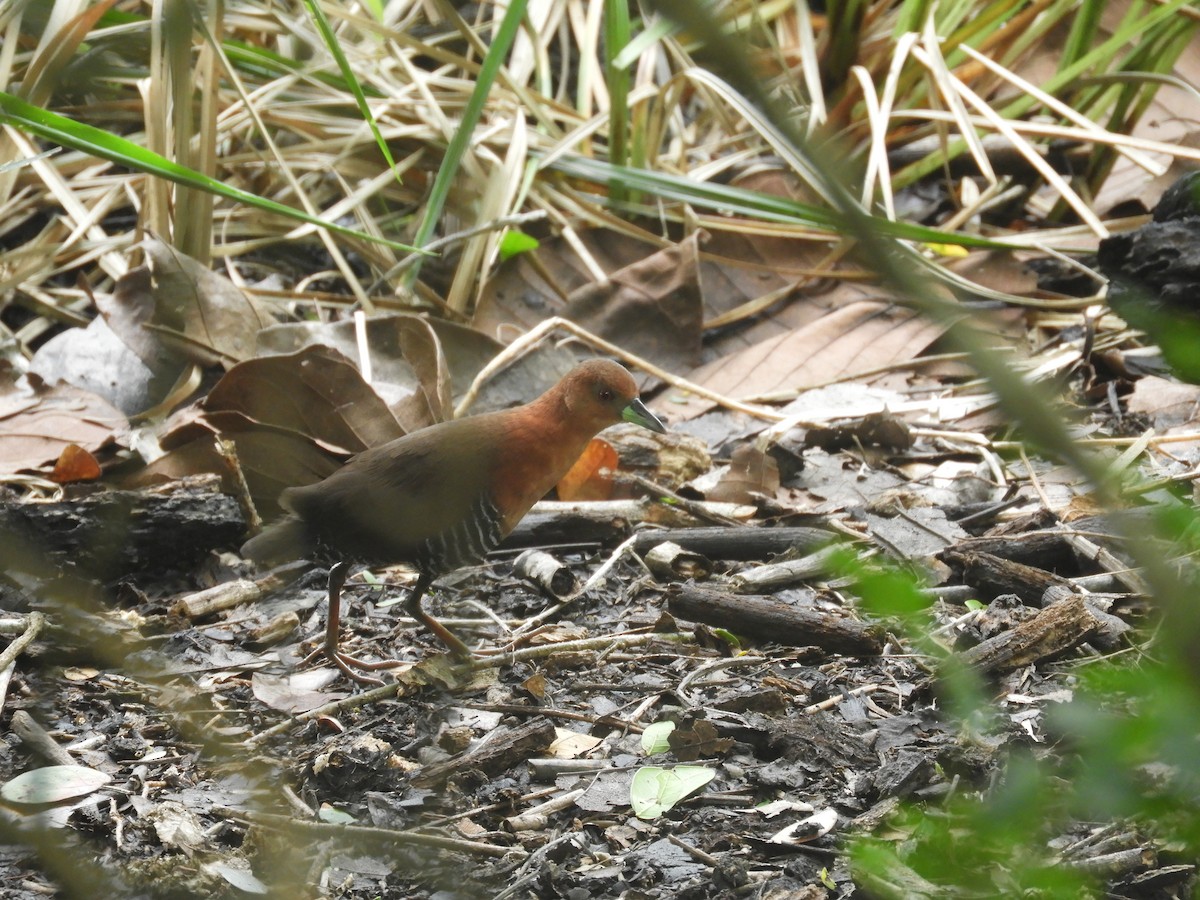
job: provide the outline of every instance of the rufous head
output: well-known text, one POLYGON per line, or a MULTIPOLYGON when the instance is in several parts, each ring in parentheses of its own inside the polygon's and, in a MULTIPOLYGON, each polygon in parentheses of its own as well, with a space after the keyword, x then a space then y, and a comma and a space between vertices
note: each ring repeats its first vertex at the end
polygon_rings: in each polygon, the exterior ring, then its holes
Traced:
POLYGON ((609 360, 595 359, 579 364, 566 375, 553 390, 559 394, 573 421, 582 426, 586 424, 594 433, 608 426, 623 421, 634 423, 663 434, 667 430, 655 415, 648 410, 638 397, 637 385, 631 375, 620 365, 609 360))

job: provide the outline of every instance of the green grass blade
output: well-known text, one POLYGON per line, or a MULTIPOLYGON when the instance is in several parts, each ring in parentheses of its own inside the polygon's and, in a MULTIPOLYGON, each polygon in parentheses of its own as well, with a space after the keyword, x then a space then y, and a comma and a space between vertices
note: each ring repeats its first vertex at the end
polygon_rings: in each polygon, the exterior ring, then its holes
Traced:
MULTIPOLYGON (((514 41, 527 6, 527 0, 513 0, 507 8, 493 41, 482 62, 474 88, 464 109, 462 121, 452 138, 431 190, 423 217, 413 242, 419 247, 428 243, 440 218, 452 184, 483 111, 489 92, 514 41)), ((409 270, 410 284, 417 274, 419 264, 409 270)))
MULTIPOLYGON (((618 183, 630 190, 641 192, 666 200, 681 202, 708 209, 791 225, 801 225, 840 232, 844 226, 844 218, 826 208, 793 201, 779 196, 717 183, 696 181, 682 176, 618 166, 587 157, 564 154, 554 160, 550 167, 566 175, 600 184, 618 183)), ((929 227, 868 216, 872 227, 889 236, 912 241, 991 249, 1011 249, 1003 243, 969 235, 940 231, 929 227)))
POLYGON ((1093 43, 1099 28, 1101 14, 1105 4, 1096 0, 1085 0, 1080 5, 1076 14, 1071 21, 1071 26, 1067 41, 1059 60, 1058 66, 1060 70, 1075 63, 1085 55, 1093 43))
POLYGON ((338 65, 346 85, 352 94, 362 117, 366 121, 383 156, 391 169, 396 175, 397 182, 402 183, 395 161, 372 113, 362 86, 355 74, 328 20, 320 6, 318 0, 303 0, 326 46, 338 65))
POLYGON ((628 99, 630 80, 628 68, 615 64, 616 57, 630 42, 631 30, 627 0, 605 0, 604 24, 605 28, 605 74, 609 97, 609 160, 616 165, 627 165, 629 161, 628 135, 629 121, 628 99))
POLYGON ((413 247, 381 238, 332 223, 277 202, 241 190, 176 163, 129 140, 30 104, 8 93, 0 92, 0 123, 7 124, 59 145, 182 185, 202 190, 292 219, 297 220, 352 238, 388 246, 402 252, 422 252, 413 247))

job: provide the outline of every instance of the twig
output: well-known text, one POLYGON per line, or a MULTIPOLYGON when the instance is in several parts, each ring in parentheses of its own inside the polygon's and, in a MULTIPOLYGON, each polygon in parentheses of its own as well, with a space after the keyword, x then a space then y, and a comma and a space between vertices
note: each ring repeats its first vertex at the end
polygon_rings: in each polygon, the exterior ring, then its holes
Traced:
POLYGON ((682 643, 692 640, 690 635, 675 633, 655 633, 645 634, 632 633, 622 635, 592 638, 548 644, 510 652, 502 652, 472 661, 471 668, 477 670, 502 665, 509 665, 533 659, 537 659, 557 653, 607 649, 612 645, 623 647, 630 647, 658 640, 682 643))
POLYGON ((500 857, 515 853, 523 856, 526 852, 521 847, 511 846, 507 847, 412 831, 400 831, 367 826, 339 825, 308 821, 282 815, 221 807, 216 807, 214 813, 252 824, 308 834, 315 839, 328 838, 345 838, 356 844, 366 841, 375 841, 382 845, 397 845, 422 846, 486 856, 500 857))
POLYGON ((449 246, 466 241, 481 234, 545 219, 548 214, 543 210, 532 211, 501 217, 487 221, 468 229, 449 234, 423 245, 422 253, 410 254, 402 259, 372 284, 369 290, 373 291, 380 286, 389 283, 396 277, 429 254, 437 252, 449 246))
POLYGON ((688 706, 692 707, 700 705, 691 694, 690 689, 691 685, 712 672, 722 669, 740 665, 757 665, 767 662, 766 657, 742 655, 733 657, 718 659, 705 664, 694 670, 682 679, 676 689, 677 696, 688 706))
POLYGON ((0 672, 12 665, 20 654, 37 636, 45 625, 45 618, 42 613, 34 611, 27 614, 25 630, 20 636, 14 639, 4 651, 0 653, 0 672))
POLYGON ((624 350, 568 320, 558 317, 550 317, 516 339, 481 370, 455 410, 455 418, 462 417, 475 401, 482 386, 497 372, 528 352, 555 329, 565 330, 594 347, 650 374, 680 390, 684 390, 711 401, 718 405, 770 421, 778 421, 784 418, 779 412, 762 406, 737 401, 670 373, 641 357, 624 350))

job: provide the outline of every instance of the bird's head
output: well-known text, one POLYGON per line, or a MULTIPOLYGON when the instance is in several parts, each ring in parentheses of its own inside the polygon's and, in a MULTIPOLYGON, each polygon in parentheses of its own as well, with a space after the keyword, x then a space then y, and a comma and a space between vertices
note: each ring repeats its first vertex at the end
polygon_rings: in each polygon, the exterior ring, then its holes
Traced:
POLYGON ((582 426, 588 427, 594 433, 610 425, 625 421, 640 425, 656 432, 665 433, 666 429, 658 418, 650 412, 638 397, 637 385, 631 375, 620 365, 609 360, 596 359, 579 364, 560 382, 557 388, 572 420, 582 426))

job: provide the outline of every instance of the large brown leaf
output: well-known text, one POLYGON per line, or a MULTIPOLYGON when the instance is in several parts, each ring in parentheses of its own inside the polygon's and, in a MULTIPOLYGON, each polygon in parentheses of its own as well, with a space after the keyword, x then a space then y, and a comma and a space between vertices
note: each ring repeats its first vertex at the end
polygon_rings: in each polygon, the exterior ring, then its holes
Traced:
POLYGON ((248 360, 234 367, 216 384, 202 404, 206 413, 236 412, 256 423, 294 432, 352 453, 385 443, 406 433, 383 401, 346 358, 332 348, 316 345, 292 354, 248 360))
POLYGON ((678 371, 690 368, 699 362, 703 307, 699 276, 698 248, 701 236, 698 232, 678 244, 650 255, 612 274, 604 281, 585 286, 571 293, 563 315, 598 335, 661 366, 678 371))
MULTIPOLYGON (((501 349, 501 345, 482 334, 461 326, 432 322, 421 316, 398 314, 373 317, 365 321, 365 336, 370 355, 371 387, 387 404, 406 432, 448 419, 453 409, 451 397, 465 391, 478 371, 501 349)), ((350 319, 339 323, 292 323, 273 326, 259 333, 259 353, 288 354, 307 347, 323 345, 338 351, 351 366, 361 371, 356 323, 350 319)))
POLYGON ((270 315, 227 279, 155 238, 148 238, 143 245, 148 261, 149 280, 145 271, 133 270, 124 277, 111 297, 97 297, 97 303, 111 328, 144 360, 159 359, 164 352, 207 365, 218 363, 228 367, 253 356, 257 331, 273 321, 270 315))
POLYGON ((911 310, 881 301, 858 301, 835 309, 809 324, 706 365, 690 374, 690 379, 725 395, 741 399, 749 399, 780 392, 791 392, 846 378, 915 358, 940 336, 944 329, 919 317, 911 310))

